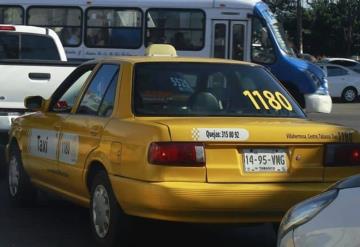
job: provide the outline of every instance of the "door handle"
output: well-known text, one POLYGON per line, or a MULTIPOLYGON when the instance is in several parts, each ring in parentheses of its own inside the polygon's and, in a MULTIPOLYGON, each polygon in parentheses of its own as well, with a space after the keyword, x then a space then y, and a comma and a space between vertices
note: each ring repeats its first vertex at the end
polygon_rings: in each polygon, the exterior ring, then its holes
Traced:
POLYGON ((94 136, 98 135, 101 130, 101 126, 95 125, 97 126, 92 126, 90 129, 90 134, 94 136))
POLYGON ((33 80, 50 80, 51 76, 51 74, 49 73, 42 73, 30 72, 28 75, 29 78, 33 80))

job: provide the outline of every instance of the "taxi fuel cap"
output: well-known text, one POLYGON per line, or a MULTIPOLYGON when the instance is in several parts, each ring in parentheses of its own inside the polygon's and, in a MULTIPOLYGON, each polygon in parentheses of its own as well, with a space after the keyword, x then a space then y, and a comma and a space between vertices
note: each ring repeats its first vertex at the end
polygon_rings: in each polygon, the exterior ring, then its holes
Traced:
POLYGON ((167 44, 151 44, 145 51, 145 55, 148 56, 169 56, 176 57, 177 55, 176 49, 171 45, 167 44))

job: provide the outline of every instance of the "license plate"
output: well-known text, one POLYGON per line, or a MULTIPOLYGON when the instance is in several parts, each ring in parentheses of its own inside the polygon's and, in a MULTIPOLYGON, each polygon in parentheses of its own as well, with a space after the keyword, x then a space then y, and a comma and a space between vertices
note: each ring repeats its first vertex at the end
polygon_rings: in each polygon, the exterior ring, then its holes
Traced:
POLYGON ((288 162, 286 149, 243 149, 243 160, 245 172, 287 172, 288 168, 288 162))

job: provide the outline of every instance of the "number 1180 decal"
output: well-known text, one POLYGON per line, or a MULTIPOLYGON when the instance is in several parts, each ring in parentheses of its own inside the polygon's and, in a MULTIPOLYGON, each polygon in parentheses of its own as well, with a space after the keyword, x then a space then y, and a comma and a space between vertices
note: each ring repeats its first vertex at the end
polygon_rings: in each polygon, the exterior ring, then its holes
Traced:
POLYGON ((279 92, 272 93, 272 92, 265 90, 261 92, 257 90, 251 91, 247 90, 243 92, 243 96, 249 97, 253 105, 257 110, 261 110, 263 108, 267 110, 271 108, 275 110, 280 110, 285 109, 289 111, 290 111, 294 110, 292 106, 285 96, 279 92))

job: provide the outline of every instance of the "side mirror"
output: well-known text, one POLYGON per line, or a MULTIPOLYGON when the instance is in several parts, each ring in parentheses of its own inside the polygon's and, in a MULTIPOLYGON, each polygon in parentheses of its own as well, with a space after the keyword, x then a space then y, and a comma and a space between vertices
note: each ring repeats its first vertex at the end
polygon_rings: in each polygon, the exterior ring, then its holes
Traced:
POLYGON ((45 100, 40 96, 28 96, 30 97, 26 97, 24 101, 24 104, 26 108, 33 111, 37 111, 42 110, 43 106, 44 106, 45 100))

